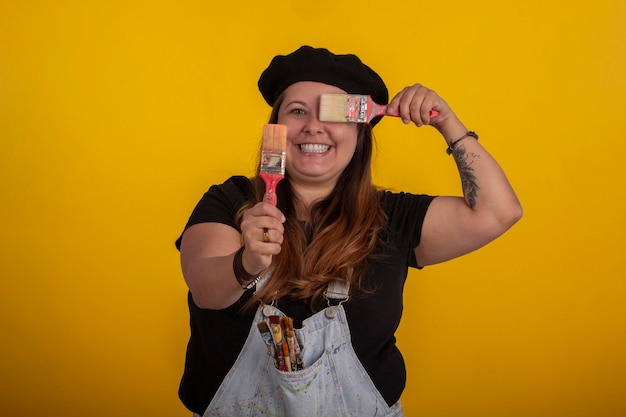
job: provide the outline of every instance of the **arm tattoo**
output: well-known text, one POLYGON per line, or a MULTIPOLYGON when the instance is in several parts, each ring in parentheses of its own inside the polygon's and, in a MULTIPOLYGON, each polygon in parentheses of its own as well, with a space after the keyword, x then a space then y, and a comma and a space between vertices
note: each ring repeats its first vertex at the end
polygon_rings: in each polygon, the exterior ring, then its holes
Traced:
POLYGON ((470 208, 474 208, 476 204, 477 193, 480 188, 477 183, 477 178, 472 167, 473 159, 479 158, 480 156, 473 153, 468 154, 463 146, 459 146, 454 150, 453 155, 457 164, 460 174, 463 192, 466 201, 470 208), (469 160, 471 156, 472 160, 469 160))

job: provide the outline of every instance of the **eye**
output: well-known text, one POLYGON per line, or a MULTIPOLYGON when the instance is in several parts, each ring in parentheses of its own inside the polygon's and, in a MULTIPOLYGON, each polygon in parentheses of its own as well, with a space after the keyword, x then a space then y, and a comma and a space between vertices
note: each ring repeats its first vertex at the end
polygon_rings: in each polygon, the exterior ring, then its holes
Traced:
POLYGON ((302 117, 307 115, 307 113, 304 109, 300 108, 292 108, 289 112, 290 114, 295 116, 298 117, 302 117))
POLYGON ((284 107, 282 107, 281 113, 284 115, 295 118, 303 118, 308 117, 310 108, 308 104, 304 101, 300 100, 292 100, 285 103, 284 107))

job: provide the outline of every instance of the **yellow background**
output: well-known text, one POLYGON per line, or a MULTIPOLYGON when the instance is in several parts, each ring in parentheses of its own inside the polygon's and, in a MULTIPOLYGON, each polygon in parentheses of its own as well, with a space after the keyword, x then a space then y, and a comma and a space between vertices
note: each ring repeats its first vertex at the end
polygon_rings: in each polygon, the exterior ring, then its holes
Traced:
MULTIPOLYGON (((624 172, 626 87, 626 3, 622 0, 552 2, 487 0, 431 2, 400 0, 389 2, 328 0, 223 2, 191 1, 0 0, 0 325, 0 414, 4 416, 189 416, 176 396, 188 333, 185 288, 173 243, 198 199, 208 186, 235 174, 252 174, 261 130, 270 113, 255 87, 258 76, 273 55, 287 53, 304 43, 327 47, 338 53, 355 52, 382 75, 392 92, 419 81, 438 91, 504 166, 524 205, 525 217, 509 233, 482 250, 446 264, 411 272, 406 289, 404 318, 398 336, 409 369, 408 385, 402 399, 407 416, 447 417, 578 416, 626 416, 626 321, 624 172)), ((459 194, 458 175, 441 139, 430 130, 406 126, 390 118, 377 126, 378 152, 375 169, 377 183, 394 189, 435 194, 459 194)))

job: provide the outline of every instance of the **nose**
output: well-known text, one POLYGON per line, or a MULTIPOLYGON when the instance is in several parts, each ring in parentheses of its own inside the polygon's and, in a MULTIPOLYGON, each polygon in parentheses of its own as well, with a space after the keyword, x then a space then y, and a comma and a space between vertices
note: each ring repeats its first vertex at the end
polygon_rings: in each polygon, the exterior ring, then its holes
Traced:
POLYGON ((312 134, 316 134, 322 132, 323 128, 323 122, 320 121, 317 113, 310 113, 307 118, 304 128, 305 132, 312 134))

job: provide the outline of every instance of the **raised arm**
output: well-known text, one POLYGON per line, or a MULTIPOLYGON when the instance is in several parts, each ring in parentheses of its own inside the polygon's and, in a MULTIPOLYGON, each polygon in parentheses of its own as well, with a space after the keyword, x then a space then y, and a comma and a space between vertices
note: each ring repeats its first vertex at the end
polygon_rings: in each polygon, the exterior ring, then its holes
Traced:
POLYGON ((432 125, 441 133, 449 148, 459 171, 464 197, 438 197, 433 200, 427 212, 422 229, 420 244, 415 249, 416 258, 420 266, 439 263, 466 254, 483 246, 501 235, 522 217, 522 208, 505 174, 497 162, 475 138, 467 134, 468 130, 452 111, 446 102, 433 91, 417 84, 406 88, 395 97, 390 104, 391 110, 397 109, 405 123, 414 122, 417 126, 432 125), (432 108, 440 112, 436 118, 430 119, 429 112, 432 108))

